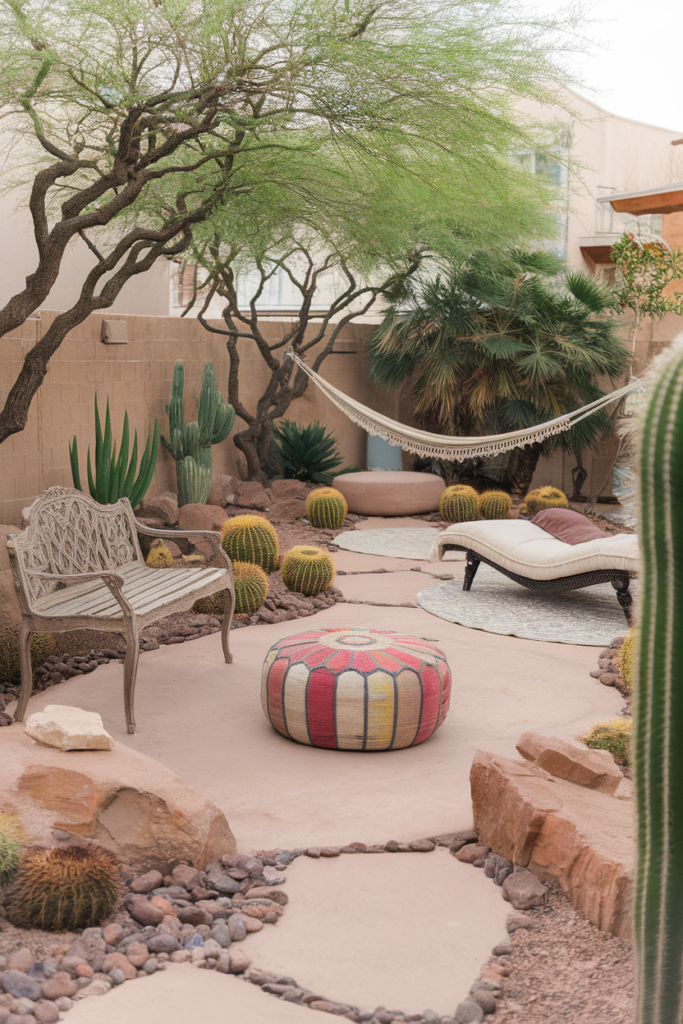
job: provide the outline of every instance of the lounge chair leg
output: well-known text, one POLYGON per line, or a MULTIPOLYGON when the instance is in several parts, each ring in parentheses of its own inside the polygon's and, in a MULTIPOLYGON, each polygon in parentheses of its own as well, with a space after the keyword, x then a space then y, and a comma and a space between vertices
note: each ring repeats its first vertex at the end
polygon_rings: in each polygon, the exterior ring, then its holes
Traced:
POLYGON ((470 589, 478 568, 480 564, 480 560, 473 551, 467 551, 466 558, 466 564, 464 577, 463 590, 468 592, 470 589))
POLYGON ((222 627, 222 644, 225 663, 230 664, 233 660, 229 645, 229 634, 232 622, 235 602, 234 598, 234 594, 230 588, 226 588, 224 592, 224 611, 222 627))
POLYGON ((125 626, 126 650, 124 662, 124 707, 128 734, 135 734, 134 701, 134 697, 139 655, 139 641, 137 623, 136 618, 132 617, 126 617, 125 626))
POLYGON ((20 691, 16 710, 14 715, 15 721, 23 721, 28 702, 32 693, 32 671, 30 651, 31 639, 31 631, 22 619, 19 634, 20 685, 20 691))
POLYGON ((616 592, 617 599, 625 615, 629 628, 633 627, 633 619, 632 610, 633 598, 629 588, 630 586, 630 579, 624 580, 612 580, 612 585, 616 592))

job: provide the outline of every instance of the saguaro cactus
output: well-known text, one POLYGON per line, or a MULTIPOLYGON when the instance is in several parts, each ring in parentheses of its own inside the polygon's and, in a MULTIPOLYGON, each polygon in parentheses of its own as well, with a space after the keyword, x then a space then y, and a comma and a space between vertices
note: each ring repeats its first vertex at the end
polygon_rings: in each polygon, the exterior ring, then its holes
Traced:
POLYGON ((638 818, 638 840, 634 916, 638 966, 637 1024, 672 1024, 683 1020, 683 914, 681 910, 681 880, 683 873, 683 745, 680 738, 683 725, 683 470, 683 353, 679 351, 666 365, 654 384, 643 427, 640 467, 639 524, 643 563, 635 676, 636 699, 632 745, 638 818))
POLYGON ((204 369, 197 421, 184 424, 184 363, 179 359, 174 366, 171 402, 165 407, 169 420, 169 440, 161 436, 161 443, 169 451, 176 462, 176 470, 179 506, 191 503, 206 503, 211 485, 212 469, 212 445, 219 443, 227 437, 234 425, 235 412, 232 406, 224 402, 221 393, 216 390, 213 364, 209 361, 204 369))

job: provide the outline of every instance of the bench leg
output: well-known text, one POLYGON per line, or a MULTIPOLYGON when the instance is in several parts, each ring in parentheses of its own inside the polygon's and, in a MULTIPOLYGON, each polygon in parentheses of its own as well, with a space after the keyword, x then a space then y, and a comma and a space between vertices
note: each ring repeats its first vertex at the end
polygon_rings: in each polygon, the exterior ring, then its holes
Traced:
POLYGON ((20 687, 17 708, 14 715, 15 721, 23 721, 25 713, 32 691, 32 671, 30 651, 31 637, 31 631, 22 619, 19 632, 20 687))
POLYGON ((634 625, 633 621, 632 608, 633 598, 629 588, 630 586, 630 580, 613 580, 612 585, 616 592, 617 599, 625 615, 629 629, 634 625))
POLYGON ((229 634, 232 622, 234 611, 234 593, 230 588, 226 588, 224 592, 224 611, 221 635, 224 658, 227 664, 231 663, 233 659, 229 646, 229 634))
POLYGON ((467 551, 466 558, 466 564, 464 577, 463 590, 468 592, 470 589, 478 568, 480 564, 480 560, 473 551, 467 551))
POLYGON ((132 735, 135 731, 134 702, 134 697, 139 655, 139 642, 137 622, 134 617, 125 617, 125 626, 126 652, 124 662, 124 706, 127 728, 127 732, 132 735))

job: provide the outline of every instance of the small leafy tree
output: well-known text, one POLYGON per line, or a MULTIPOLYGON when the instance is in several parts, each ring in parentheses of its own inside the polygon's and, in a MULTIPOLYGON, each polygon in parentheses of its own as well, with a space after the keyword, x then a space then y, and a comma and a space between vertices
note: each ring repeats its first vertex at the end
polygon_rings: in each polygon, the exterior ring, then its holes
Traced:
POLYGON ((645 364, 650 362, 654 322, 671 312, 683 315, 683 294, 679 291, 664 293, 671 283, 683 277, 683 254, 680 249, 671 250, 662 240, 639 241, 633 233, 625 232, 620 240, 611 248, 611 259, 615 264, 620 278, 614 291, 621 310, 631 309, 634 315, 632 330, 631 350, 634 351, 638 332, 644 320, 650 317, 651 329, 645 364))
MULTIPOLYGON (((373 380, 386 387, 409 386, 413 410, 420 426, 437 433, 464 436, 490 435, 530 427, 592 402, 604 394, 596 381, 604 375, 616 381, 628 364, 628 355, 615 331, 612 294, 583 272, 563 272, 561 261, 551 253, 514 251, 503 253, 481 252, 456 264, 448 276, 418 281, 410 290, 407 301, 392 304, 372 339, 370 353, 373 380)), ((600 412, 581 421, 570 431, 511 452, 499 482, 514 493, 525 495, 541 455, 558 446, 572 450, 580 466, 584 450, 597 444, 611 427, 606 413, 600 412)), ((445 475, 486 484, 486 468, 481 459, 443 465, 445 475)))

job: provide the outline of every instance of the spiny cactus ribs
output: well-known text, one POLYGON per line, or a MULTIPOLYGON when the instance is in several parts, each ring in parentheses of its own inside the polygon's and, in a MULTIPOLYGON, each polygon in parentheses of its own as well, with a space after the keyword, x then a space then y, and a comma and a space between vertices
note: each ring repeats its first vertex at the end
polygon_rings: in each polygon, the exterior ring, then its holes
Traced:
POLYGON ((200 395, 197 421, 184 423, 184 363, 179 359, 174 366, 171 402, 166 406, 169 422, 169 439, 161 437, 161 442, 175 460, 178 491, 178 505, 207 502, 211 485, 212 469, 212 446, 224 440, 232 429, 235 419, 235 412, 232 406, 223 401, 222 394, 216 390, 213 364, 208 361, 204 370, 200 395))
POLYGON ((94 844, 83 847, 66 847, 49 850, 32 848, 21 857, 15 880, 11 888, 7 909, 10 921, 17 927, 38 928, 51 931, 78 930, 97 925, 113 910, 122 892, 117 863, 113 854, 94 844))
POLYGON ((466 485, 453 485, 445 489, 441 496, 439 504, 439 512, 445 521, 455 523, 473 521, 477 519, 479 514, 478 501, 478 494, 473 488, 466 485))
POLYGON ((326 529, 337 529, 342 527, 348 510, 346 499, 336 488, 327 487, 317 489, 311 492, 307 500, 306 507, 307 518, 315 528, 326 529))
POLYGON ((672 1024, 683 1019, 683 915, 681 911, 681 880, 683 873, 683 745, 680 740, 683 723, 683 534, 683 351, 677 346, 669 355, 655 380, 648 388, 650 398, 642 426, 638 521, 642 563, 637 639, 634 728, 632 746, 637 813, 637 855, 634 908, 634 920, 637 956, 637 1024, 672 1024))
POLYGON ((260 566, 266 574, 270 574, 278 568, 279 556, 279 542, 276 532, 268 520, 261 516, 248 514, 236 516, 226 521, 222 529, 222 545, 232 562, 250 562, 260 566))
POLYGON ((268 595, 269 587, 268 577, 261 567, 253 563, 238 562, 232 562, 235 592, 235 613, 253 614, 262 607, 268 595))
POLYGON ((485 492, 480 496, 479 503, 479 513, 482 520, 499 520, 508 519, 511 505, 511 500, 510 495, 505 492, 492 490, 485 492))
POLYGON ((293 547, 286 555, 282 567, 282 579, 289 590, 303 594, 308 597, 315 596, 331 585, 335 575, 334 563, 330 555, 322 549, 305 545, 293 547))

